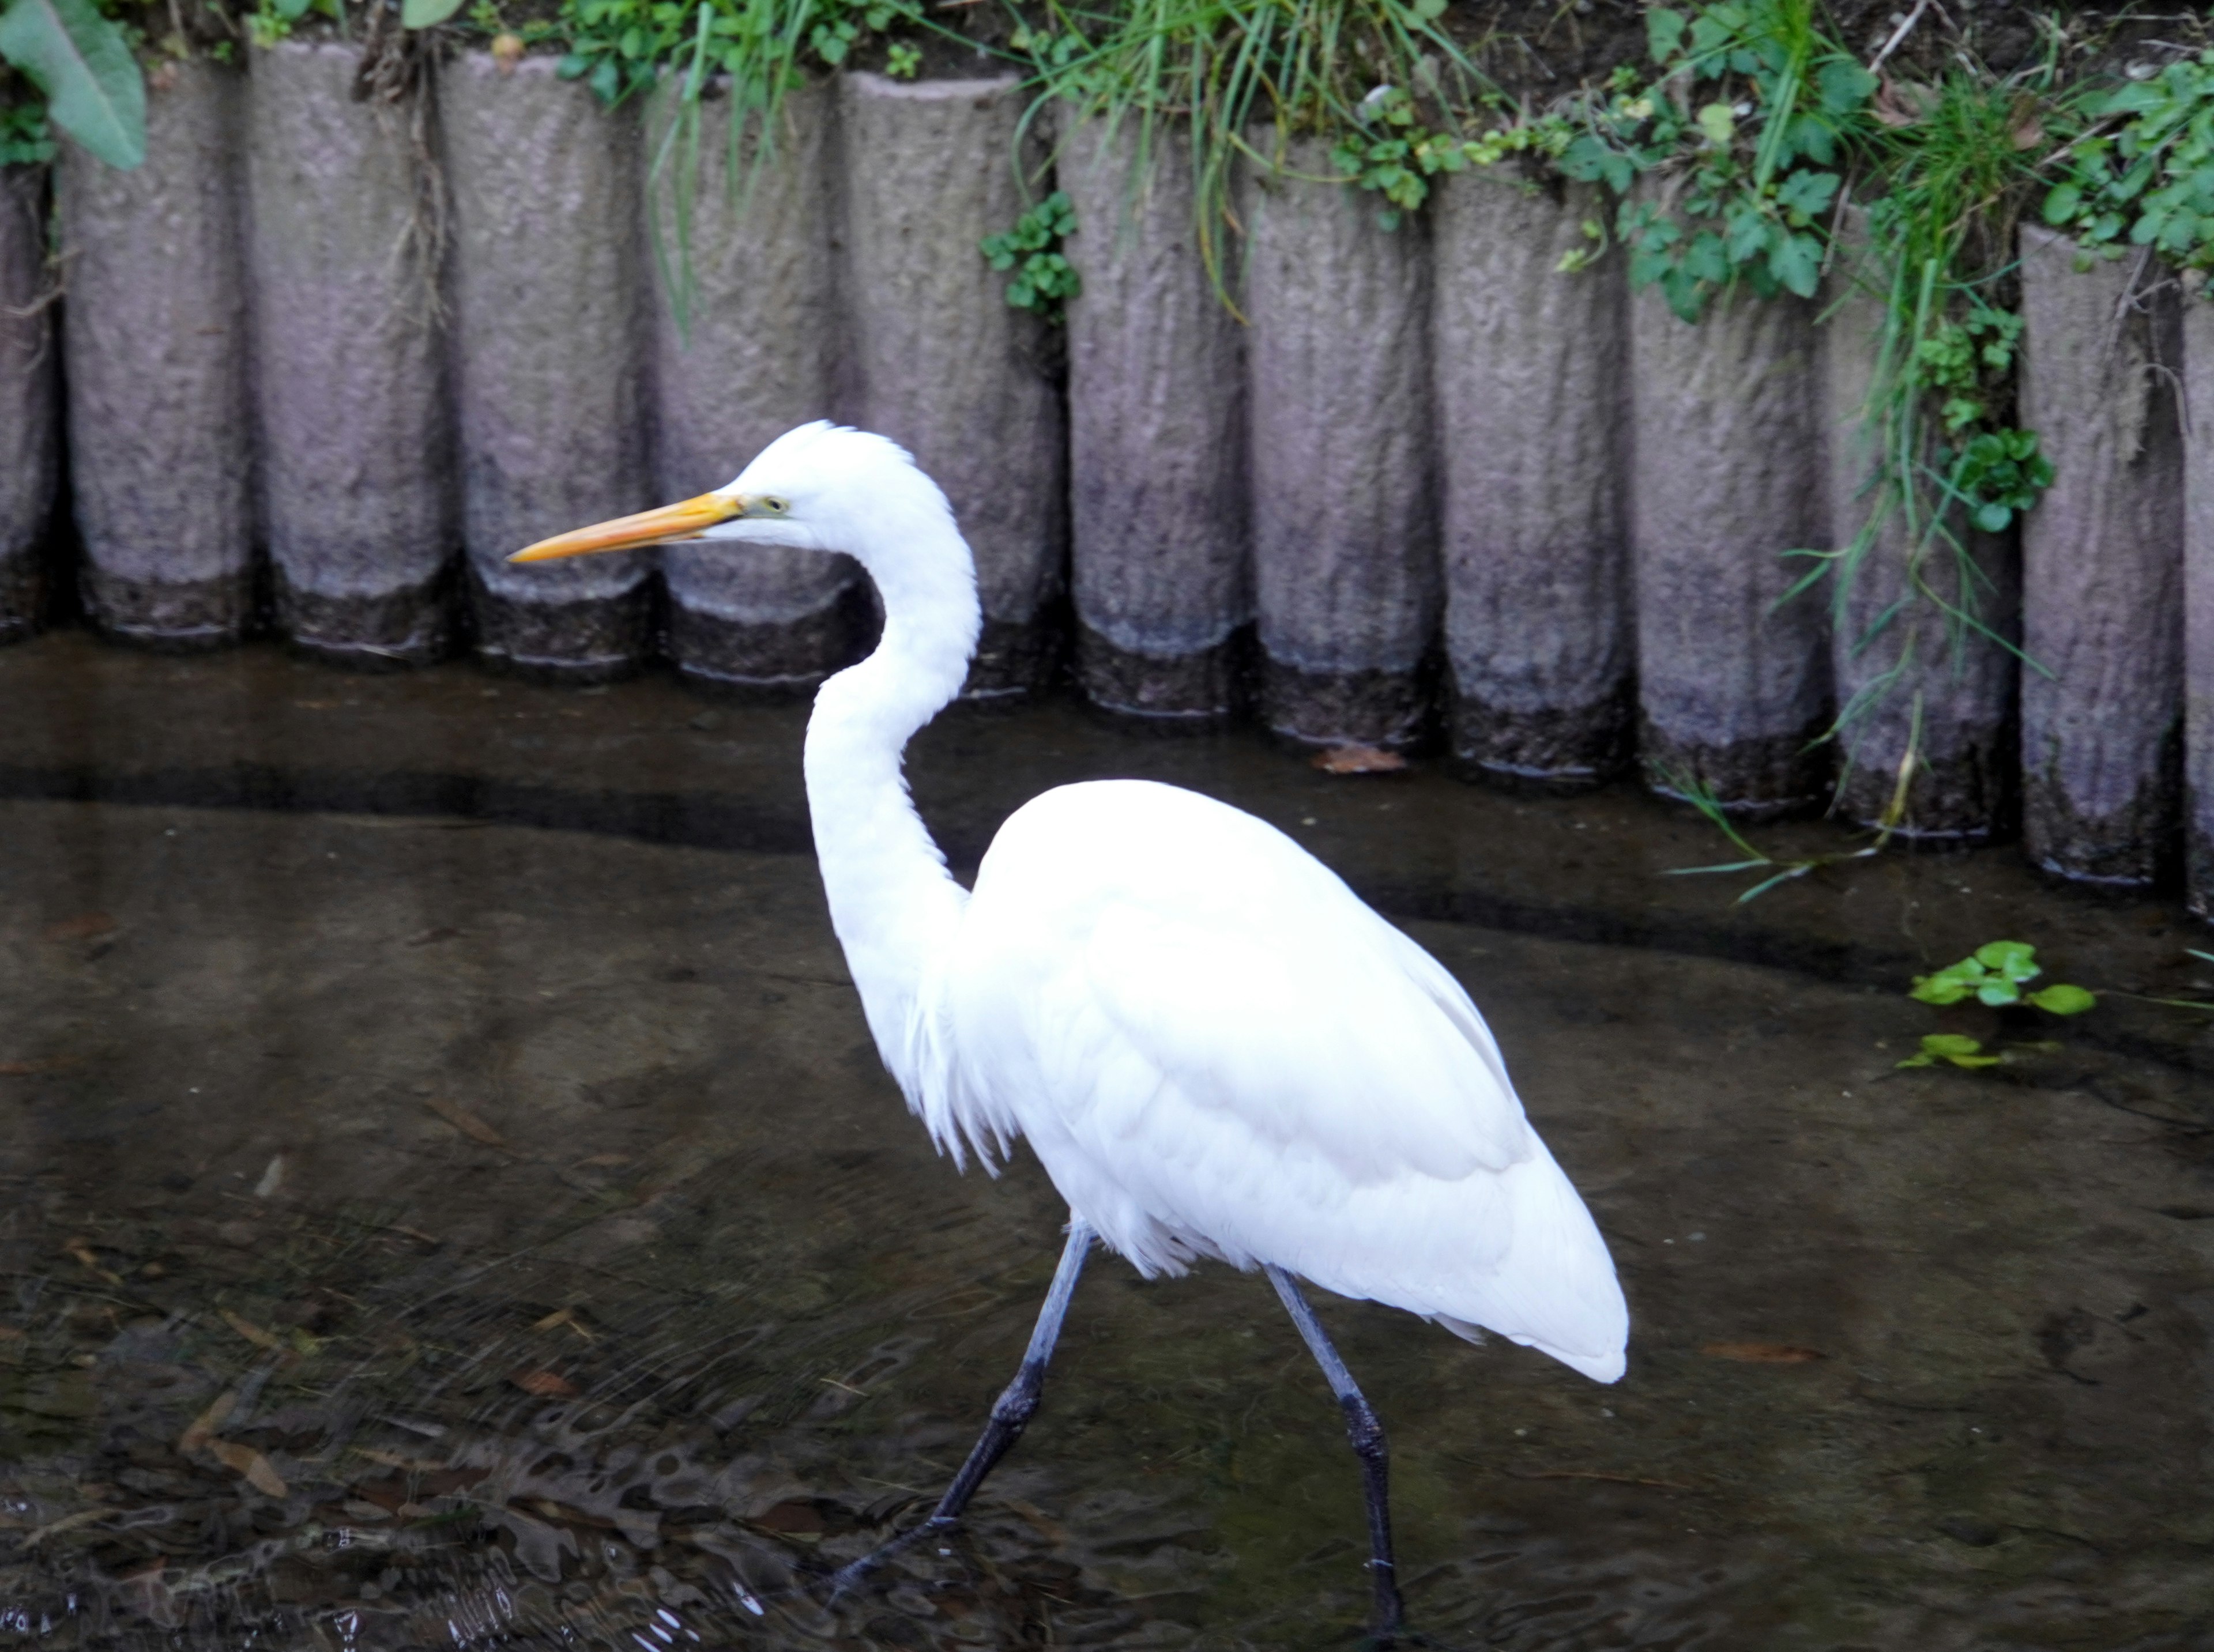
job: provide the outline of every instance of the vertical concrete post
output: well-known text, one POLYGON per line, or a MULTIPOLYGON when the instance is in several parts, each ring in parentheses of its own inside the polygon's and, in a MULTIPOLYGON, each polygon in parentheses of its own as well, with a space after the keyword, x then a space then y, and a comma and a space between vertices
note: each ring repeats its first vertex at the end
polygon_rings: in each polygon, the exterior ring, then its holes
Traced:
POLYGON ((255 55, 248 81, 247 156, 263 505, 278 630, 299 648, 346 664, 419 663, 440 653, 450 628, 445 573, 459 543, 438 282, 437 205, 424 186, 430 133, 428 108, 354 100, 358 47, 289 40, 255 55))
POLYGON ((1826 535, 1812 308, 1789 296, 1764 300, 1743 289, 1716 299, 1701 323, 1687 325, 1671 312, 1656 286, 1631 296, 1633 447, 1631 538, 1636 580, 1641 712, 1640 756, 1649 784, 1665 795, 1679 795, 1679 780, 1703 784, 1732 813, 1772 815, 1817 806, 1825 799, 1829 749, 1810 745, 1827 727, 1831 704, 1825 623, 1820 599, 1809 594, 1778 607, 1778 600, 1806 569, 1781 553, 1820 546, 1826 535))
POLYGON ((2186 449, 2185 624, 2186 857, 2190 909, 2199 916, 2214 921, 2214 296, 2197 296, 2184 299, 2184 374, 2187 393, 2187 439, 2186 449))
POLYGON ((1839 813, 1862 826, 1878 826, 1888 808, 1919 717, 1918 751, 1898 832, 1915 838, 1986 841, 2009 825, 2015 777, 2017 657, 2006 647, 1946 616, 1939 601, 1960 608, 2003 638, 2020 637, 2020 563, 2014 536, 1976 533, 1956 509, 1944 516, 1946 537, 1910 532, 1895 486, 1881 483, 1881 431, 1864 415, 1883 341, 1889 274, 1868 262, 1865 241, 1849 235, 1834 265, 1821 343, 1824 431, 1828 458, 1829 549, 1847 549, 1875 526, 1841 584, 1820 588, 1832 607, 1832 661, 1838 704, 1850 718, 1840 738, 1839 813))
MULTIPOLYGON (((745 132, 735 174, 730 168, 730 101, 704 101, 692 209, 688 336, 665 279, 655 281, 658 493, 674 501, 726 484, 757 451, 792 426, 839 412, 839 342, 846 336, 837 295, 834 89, 820 82, 790 93, 766 155, 756 128, 745 132)), ((807 689, 855 657, 866 612, 852 560, 793 548, 676 546, 662 550, 671 658, 688 677, 700 683, 770 691, 807 689)), ((677 232, 676 175, 683 163, 681 131, 670 144, 676 100, 658 96, 649 123, 648 168, 664 155, 652 202, 670 278, 686 280, 677 232)))
POLYGON ((1088 698, 1104 709, 1147 720, 1200 723, 1227 718, 1236 706, 1236 635, 1251 619, 1242 329, 1207 275, 1196 242, 1190 144, 1182 130, 1162 125, 1148 134, 1135 117, 1113 128, 1097 119, 1076 125, 1064 138, 1057 170, 1079 226, 1067 249, 1083 279, 1083 294, 1068 306, 1072 569, 1078 674, 1088 698))
POLYGON ((164 64, 147 77, 147 160, 134 171, 117 171, 64 142, 57 188, 68 290, 64 327, 72 501, 84 551, 83 593, 90 616, 101 629, 128 640, 177 649, 218 645, 240 637, 252 619, 254 526, 248 332, 242 256, 242 75, 202 58, 164 64))
POLYGON ((44 594, 44 554, 58 477, 58 410, 51 308, 44 302, 49 285, 44 215, 46 174, 44 168, 0 168, 0 643, 29 636, 40 619, 44 594))
POLYGON ((1262 655, 1262 717, 1274 734, 1298 743, 1406 746, 1421 737, 1428 710, 1422 668, 1435 633, 1439 601, 1428 335, 1428 261, 1424 225, 1411 219, 1392 232, 1379 226, 1377 198, 1324 180, 1334 174, 1324 143, 1301 139, 1289 144, 1281 169, 1247 174, 1250 430, 1257 631, 1262 655))
POLYGON ((474 51, 449 61, 439 79, 443 159, 450 197, 463 526, 478 649, 488 658, 523 670, 580 680, 602 680, 630 671, 647 650, 652 558, 639 552, 511 567, 504 558, 529 542, 596 520, 645 508, 651 494, 644 422, 642 284, 647 274, 634 111, 604 112, 584 83, 560 81, 554 58, 527 58, 508 65, 474 51))
POLYGON ((1029 97, 1013 79, 902 82, 867 73, 841 76, 848 286, 863 423, 905 446, 945 491, 977 561, 985 629, 965 692, 978 698, 1023 693, 1041 684, 1052 662, 1051 618, 1062 583, 1066 536, 1066 432, 1045 325, 1006 305, 1004 277, 991 271, 977 248, 981 238, 1011 228, 1027 204, 1016 165, 1034 173, 1037 149, 1016 154, 1017 131, 1029 97))
POLYGON ((1555 192, 1508 177, 1472 174, 1446 180, 1433 198, 1435 253, 1432 339, 1441 442, 1442 541, 1452 751, 1457 762, 1478 777, 1558 790, 1598 784, 1619 765, 1630 747, 1635 655, 1626 534, 1626 308, 1618 260, 1569 276, 1557 270, 1563 255, 1590 247, 1581 224, 1606 209, 1584 192, 1555 192))
POLYGON ((2111 263, 2082 259, 2070 240, 2027 224, 2020 233, 2025 338, 2020 411, 2055 466, 2055 481, 2023 524, 2025 653, 2036 667, 2022 675, 2022 759, 2025 847, 2040 869, 2070 879, 2127 887, 2153 883, 2171 863, 2178 822, 2182 693, 2182 459, 2175 375, 2181 361, 2180 320, 2173 282, 2138 256, 2111 263))

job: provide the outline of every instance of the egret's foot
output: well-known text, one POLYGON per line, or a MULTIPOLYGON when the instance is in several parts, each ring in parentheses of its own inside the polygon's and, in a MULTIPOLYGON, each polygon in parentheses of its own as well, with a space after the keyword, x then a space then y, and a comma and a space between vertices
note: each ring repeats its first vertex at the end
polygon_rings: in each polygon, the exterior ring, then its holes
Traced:
POLYGON ((838 1569, 830 1577, 828 1600, 833 1604, 863 1583, 878 1568, 926 1539, 947 1536, 954 1528, 957 1521, 933 1515, 838 1569))

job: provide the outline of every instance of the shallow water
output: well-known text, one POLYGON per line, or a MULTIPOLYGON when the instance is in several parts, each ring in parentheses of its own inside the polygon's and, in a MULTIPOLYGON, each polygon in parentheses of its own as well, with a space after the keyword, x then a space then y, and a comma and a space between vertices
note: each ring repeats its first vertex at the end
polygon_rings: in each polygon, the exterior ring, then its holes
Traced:
MULTIPOLYGON (((821 906, 797 779, 801 710, 708 704, 657 679, 584 694, 497 681, 459 666, 398 678, 334 676, 259 649, 204 661, 151 659, 59 634, 3 655, 0 1166, 0 1638, 81 1646, 1340 1646, 1358 1638, 1366 1601, 1357 1475, 1326 1389, 1263 1284, 1219 1268, 1151 1284, 1103 1259, 1081 1285, 1040 1417, 952 1542, 834 1606, 810 1580, 920 1512, 1012 1369, 1057 1252, 1060 1206, 1027 1158, 997 1182, 936 1160, 878 1064, 821 906)), ((1733 906, 1733 883, 1660 873, 1726 857, 1704 826, 1624 790, 1572 802, 1505 799, 1434 775, 1332 779, 1245 736, 1147 741, 1057 706, 949 718, 918 750, 918 794, 960 862, 1022 797, 1066 777, 1141 772, 1199 785, 1285 825, 1349 875, 1465 980, 1496 1028, 1529 1106, 1614 1246, 1635 1320, 1628 1379, 1605 1390, 1525 1350, 1470 1346, 1399 1313, 1329 1300, 1320 1308, 1392 1434, 1403 1575, 1415 1624, 1446 1648, 2214 1647, 2214 1112, 2208 1017, 2115 999, 1995 1075, 1895 1069, 1925 1031, 2051 1036, 1905 1000, 1905 977, 2003 933, 2037 942, 2066 979, 2173 997, 2213 976, 2172 909, 2040 890, 2007 852, 1885 859, 1733 906)), ((1843 836, 1802 825, 1774 842, 1835 849, 1843 836)))

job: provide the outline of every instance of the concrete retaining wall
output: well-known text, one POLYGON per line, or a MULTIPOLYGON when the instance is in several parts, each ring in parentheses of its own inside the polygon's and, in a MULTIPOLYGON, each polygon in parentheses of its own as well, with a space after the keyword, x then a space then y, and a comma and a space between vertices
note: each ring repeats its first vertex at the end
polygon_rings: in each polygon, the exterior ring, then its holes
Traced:
MULTIPOLYGON (((667 280, 653 283, 657 495, 667 501, 687 498, 729 482, 749 456, 792 425, 847 412, 835 215, 823 209, 836 195, 836 107, 834 88, 818 84, 791 95, 765 149, 757 125, 743 133, 733 170, 728 101, 703 102, 691 228, 691 283, 682 317, 667 280)), ((859 655, 868 613, 851 559, 775 547, 757 547, 741 556, 707 546, 669 546, 660 552, 669 600, 667 652, 682 672, 699 682, 747 690, 805 689, 859 655)), ((664 255, 682 278, 676 173, 687 163, 680 132, 670 144, 674 99, 663 97, 650 119, 646 162, 663 170, 651 196, 664 255)))
MULTIPOLYGON (((1919 698, 1921 752, 1904 830, 1966 840, 2004 834, 2019 799, 2032 854, 2060 875, 2143 885, 2186 859, 2197 905, 2214 902, 2214 307, 2133 291, 2128 263, 2089 265, 2042 230, 2025 230, 2025 424, 2040 431, 2060 476, 2021 539, 1970 539, 1980 615, 2054 676, 1915 615, 1869 633, 1909 576, 1907 536, 1887 528, 1836 613, 1820 592, 1778 608, 1798 548, 1835 549, 1865 520, 1869 454, 1857 425, 1881 315, 1864 294, 1817 328, 1812 306, 1735 297, 1688 326, 1609 260, 1577 277, 1555 272, 1596 204, 1495 175, 1446 179, 1426 219, 1383 230, 1373 197, 1330 186, 1319 146, 1294 145, 1282 174, 1244 177, 1228 277, 1250 326, 1221 307, 1192 241, 1188 155, 1165 132, 1149 177, 1133 176, 1138 128, 1023 137, 1024 95, 1007 81, 901 83, 859 74, 796 93, 765 156, 749 131, 731 175, 725 102, 706 101, 687 326, 653 269, 650 228, 676 239, 669 191, 651 178, 670 112, 606 111, 545 60, 460 56, 401 103, 356 103, 350 51, 291 43, 236 69, 180 63, 151 76, 150 162, 125 175, 65 152, 52 183, 68 299, 41 309, 40 176, 0 176, 0 640, 34 625, 65 402, 79 582, 96 625, 164 647, 227 642, 266 616, 295 647, 345 663, 407 663, 463 638, 493 661, 589 681, 664 655, 697 682, 758 690, 804 689, 866 645, 867 593, 844 560, 694 547, 510 570, 504 557, 532 538, 723 483, 780 429, 819 416, 870 424, 905 442, 946 489, 977 552, 988 627, 969 692, 989 698, 1044 685, 1070 645, 1080 688, 1102 707, 1165 725, 1219 723, 1252 698, 1266 727, 1294 743, 1418 746, 1440 732, 1467 771, 1519 785, 1586 786, 1635 757, 1663 790, 1690 779, 1752 815, 1829 802, 1832 710, 1909 660, 1885 710, 1859 725, 1838 808, 1862 823, 1883 814, 1919 698), (1056 183, 1076 199, 1084 291, 1061 328, 1011 308, 976 247, 1056 183)), ((1916 570, 1943 595, 1962 588, 1948 552, 1916 570)))
POLYGON ((277 628, 298 646, 353 664, 419 662, 442 652, 450 630, 447 574, 458 545, 454 437, 441 332, 437 202, 426 193, 418 152, 428 153, 430 111, 412 102, 356 101, 352 95, 359 53, 349 46, 288 42, 256 58, 248 84, 248 260, 257 352, 273 369, 257 373, 263 514, 277 628))
POLYGON ((1320 180, 1332 175, 1326 144, 1306 139, 1291 145, 1281 174, 1245 177, 1243 214, 1251 235, 1247 280, 1251 483, 1261 718, 1275 735, 1299 744, 1404 747, 1420 740, 1428 718, 1423 667, 1434 639, 1440 594, 1432 479, 1434 456, 1427 323, 1429 278, 1425 228, 1412 222, 1394 234, 1379 228, 1373 200, 1320 180))
POLYGON ((1832 606, 1831 659, 1837 703, 1850 722, 1839 742, 1838 813, 1870 827, 1886 820, 1909 749, 1917 754, 1895 830, 1912 838, 1985 842, 2012 825, 2018 657, 2004 643, 1938 609, 1931 595, 2009 642, 2019 639, 2020 560, 2014 536, 1976 533, 1955 509, 1936 533, 1878 487, 1879 430, 1862 417, 1882 344, 1887 276, 1862 265, 1856 238, 1834 266, 1821 344, 1827 476, 1828 546, 1850 547, 1879 511, 1878 527, 1850 571, 1821 589, 1832 606))
MULTIPOLYGON (((1009 307, 976 251, 981 238, 1011 227, 1027 204, 1015 169, 1018 128, 1027 101, 1012 79, 904 83, 859 73, 842 78, 848 302, 862 421, 906 446, 945 491, 976 552, 986 627, 966 692, 980 698, 1020 694, 1042 684, 1051 667, 1055 600, 1061 594, 1066 551, 1066 436, 1049 331, 1042 321, 1009 307)), ((1018 158, 1033 173, 1044 158, 1035 142, 1018 158)))
POLYGON ((523 670, 596 680, 633 670, 647 655, 652 561, 643 555, 582 558, 523 568, 505 563, 512 550, 579 523, 643 509, 651 501, 642 365, 650 358, 645 302, 646 259, 635 107, 606 113, 584 82, 558 80, 554 58, 527 58, 510 66, 474 52, 450 61, 440 75, 441 154, 452 204, 454 358, 458 382, 463 525, 478 649, 523 670))
POLYGON ((1563 254, 1589 247, 1581 224, 1603 207, 1581 191, 1560 196, 1513 180, 1468 175, 1449 180, 1437 194, 1433 359, 1442 451, 1442 539, 1452 753, 1482 776, 1557 789, 1598 783, 1618 768, 1630 749, 1635 649, 1626 526, 1628 344, 1622 272, 1611 264, 1570 280, 1557 271, 1563 254))
POLYGON ((2026 345, 2021 399, 2023 424, 2039 431, 2057 479, 2024 526, 2023 649, 2036 666, 2022 680, 2022 756, 2025 846, 2040 866, 2071 878, 2128 887, 2153 884, 2173 860, 2177 832, 2182 727, 2182 460, 2179 402, 2181 326, 2174 286, 2142 260, 2081 261, 2070 241, 2028 225, 2021 232, 2026 345))
POLYGON ((117 172, 64 143, 55 188, 69 290, 64 327, 72 508, 85 552, 81 575, 87 612, 102 630, 144 643, 183 649, 221 644, 242 636, 253 615, 255 450, 243 248, 242 73, 205 61, 167 64, 148 80, 148 160, 133 172, 117 172))
POLYGON ((1073 579, 1077 674, 1093 703, 1122 714, 1170 723, 1203 723, 1226 719, 1238 703, 1237 637, 1251 619, 1249 504, 1246 490, 1244 333, 1214 289, 1196 249, 1190 148, 1173 127, 1147 131, 1135 119, 1111 131, 1100 123, 1079 125, 1063 137, 1057 180, 1073 204, 1079 228, 1067 251, 1082 271, 1083 293, 1067 307, 1073 579))
POLYGON ((2184 318, 2185 382, 2187 387, 2185 494, 2185 851, 2188 898, 2193 911, 2214 920, 2214 300, 2188 303, 2184 318))
POLYGON ((25 167, 0 168, 0 643, 28 637, 39 620, 44 593, 44 546, 48 533, 58 479, 59 426, 52 307, 44 302, 51 281, 46 254, 45 169, 25 167))
POLYGON ((1672 314, 1657 288, 1645 288, 1630 302, 1632 445, 1630 530, 1638 622, 1642 759, 1650 784, 1671 794, 1694 782, 1729 809, 1754 815, 1795 811, 1818 804, 1826 794, 1828 748, 1813 743, 1829 723, 1832 702, 1825 614, 1818 599, 1806 594, 1778 606, 1803 569, 1779 553, 1828 541, 1812 307, 1789 296, 1763 301, 1746 292, 1716 301, 1702 324, 1688 325, 1672 314))

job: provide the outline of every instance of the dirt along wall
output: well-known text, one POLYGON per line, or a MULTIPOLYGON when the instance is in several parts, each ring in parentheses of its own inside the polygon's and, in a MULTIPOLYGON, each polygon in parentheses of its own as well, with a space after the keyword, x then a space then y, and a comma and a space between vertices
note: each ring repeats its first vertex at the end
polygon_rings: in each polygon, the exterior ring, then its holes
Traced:
MULTIPOLYGON (((1788 550, 1834 548, 1851 535, 1866 445, 1854 418, 1879 328, 1852 304, 1846 258, 1817 301, 1728 299, 1691 325, 1628 283, 1618 249, 1563 275, 1589 204, 1500 169, 1441 180, 1433 210, 1386 230, 1368 197, 1281 174, 1238 180, 1243 320, 1226 310, 1201 259, 1178 164, 1135 184, 1129 133, 1050 130, 1012 82, 840 76, 792 97, 768 151, 749 133, 735 195, 713 101, 682 296, 654 267, 648 175, 666 131, 634 104, 610 113, 544 59, 462 53, 401 103, 355 101, 346 47, 297 41, 155 77, 149 163, 119 174, 65 149, 52 182, 17 168, 0 185, 0 636, 31 627, 57 491, 83 547, 75 577, 92 624, 123 641, 214 647, 262 625, 320 658, 388 667, 470 647, 502 666, 593 681, 666 657, 702 685, 804 691, 865 645, 867 598, 843 561, 683 550, 514 571, 500 558, 527 539, 724 480, 776 430, 810 416, 865 423, 908 444, 947 489, 977 549, 988 623, 973 692, 1036 692, 1070 662, 1080 691, 1113 714, 1167 727, 1251 716, 1293 745, 1444 746, 1465 772, 1512 784, 1575 789, 1634 768, 1660 791, 1699 788, 1747 815, 1821 806, 1838 777, 1840 743, 1809 743, 1905 643, 1855 643, 1899 558, 1878 545, 1854 612, 1834 615, 1824 591, 1789 599, 1788 550), (1017 153, 1082 207, 1068 249, 1088 283, 1060 327, 1010 308, 976 247, 1023 210, 1017 153), (38 212, 50 192, 69 296, 42 308, 38 212)), ((1914 644, 1921 752, 1904 830, 1970 841, 2026 829, 2030 855, 2059 875, 2142 887, 2187 863, 2198 910, 2214 907, 2214 325, 2130 260, 2085 267, 2057 237, 2025 231, 2023 411, 2059 469, 2026 527, 1972 541, 1988 636, 1914 644)), ((1883 813, 1909 736, 1898 705, 1866 725, 1840 802, 1862 822, 1883 813)))

